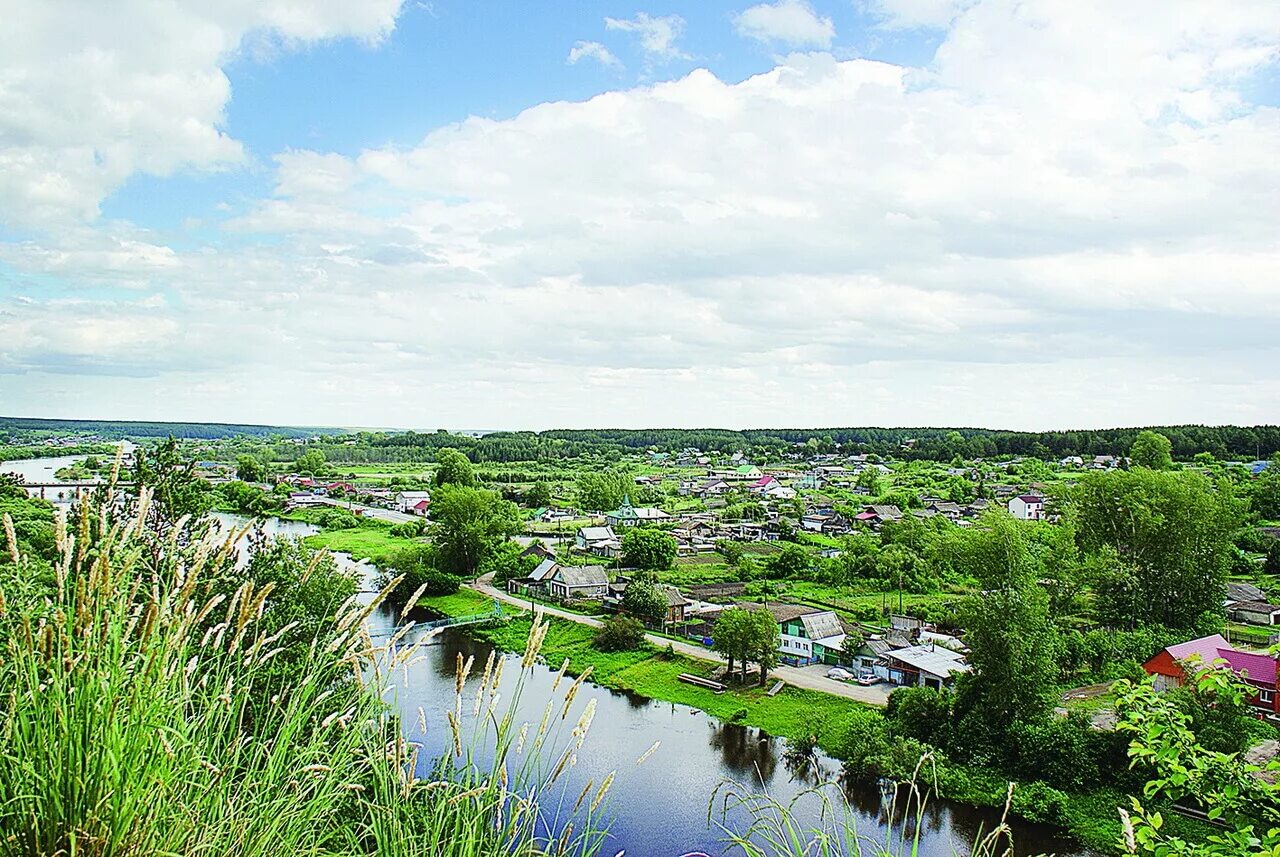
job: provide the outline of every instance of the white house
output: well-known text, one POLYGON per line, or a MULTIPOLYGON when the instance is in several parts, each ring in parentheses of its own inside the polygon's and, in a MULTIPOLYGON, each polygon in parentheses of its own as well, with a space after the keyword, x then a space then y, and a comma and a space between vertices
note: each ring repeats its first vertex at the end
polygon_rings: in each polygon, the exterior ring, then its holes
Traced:
POLYGON ((1013 497, 1008 502, 1007 506, 1009 513, 1019 520, 1042 520, 1045 516, 1044 506, 1045 498, 1035 495, 1026 494, 1013 497))
POLYGON ((939 690, 951 683, 955 675, 969 671, 970 667, 962 653, 934 644, 926 644, 891 650, 884 655, 888 664, 890 681, 898 685, 927 687, 939 690))
POLYGON ((412 514, 425 514, 425 512, 419 512, 416 507, 424 500, 429 507, 431 495, 430 491, 401 491, 396 494, 394 498, 395 507, 399 511, 412 514))

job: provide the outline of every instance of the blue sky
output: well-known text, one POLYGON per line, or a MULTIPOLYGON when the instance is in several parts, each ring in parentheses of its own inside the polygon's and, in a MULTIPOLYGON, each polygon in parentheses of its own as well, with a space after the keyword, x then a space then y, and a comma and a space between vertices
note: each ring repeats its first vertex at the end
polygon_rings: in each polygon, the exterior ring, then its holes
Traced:
POLYGON ((531 427, 627 425, 959 424, 1038 428, 1168 422, 1275 422, 1279 401, 1275 268, 1280 256, 1280 5, 1253 0, 1212 8, 1192 0, 862 0, 668 3, 399 2, 120 3, 57 2, 15 2, 0 48, 0 116, 0 412, 65 417, 196 419, 347 425, 531 427))

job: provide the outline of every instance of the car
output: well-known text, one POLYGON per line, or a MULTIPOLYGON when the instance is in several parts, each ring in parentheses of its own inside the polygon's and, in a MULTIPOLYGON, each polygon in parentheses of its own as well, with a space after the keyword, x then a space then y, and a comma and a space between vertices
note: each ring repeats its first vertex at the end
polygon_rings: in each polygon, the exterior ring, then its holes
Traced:
POLYGON ((840 667, 832 667, 827 673, 828 678, 840 681, 848 681, 854 678, 853 674, 847 670, 840 667))
POLYGON ((880 679, 872 670, 861 670, 856 679, 858 684, 864 686, 874 685, 880 681, 880 679))

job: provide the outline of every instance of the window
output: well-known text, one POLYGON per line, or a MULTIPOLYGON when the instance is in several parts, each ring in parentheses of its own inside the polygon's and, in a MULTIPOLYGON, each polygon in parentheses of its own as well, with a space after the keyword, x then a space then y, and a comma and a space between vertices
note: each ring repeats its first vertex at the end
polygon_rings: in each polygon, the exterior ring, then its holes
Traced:
POLYGON ((1274 692, 1271 690, 1261 690, 1259 693, 1259 701, 1269 705, 1273 703, 1274 697, 1274 692))

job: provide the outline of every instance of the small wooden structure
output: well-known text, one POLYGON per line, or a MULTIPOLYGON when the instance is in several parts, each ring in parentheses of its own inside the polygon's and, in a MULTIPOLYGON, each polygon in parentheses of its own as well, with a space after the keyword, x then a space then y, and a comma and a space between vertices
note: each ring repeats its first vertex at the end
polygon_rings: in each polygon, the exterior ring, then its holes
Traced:
POLYGON ((722 683, 699 676, 686 673, 682 673, 677 676, 680 681, 715 691, 717 693, 723 693, 726 688, 722 683))

